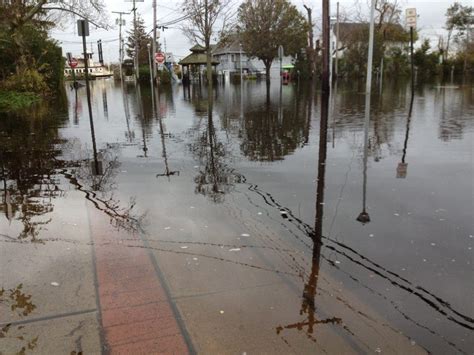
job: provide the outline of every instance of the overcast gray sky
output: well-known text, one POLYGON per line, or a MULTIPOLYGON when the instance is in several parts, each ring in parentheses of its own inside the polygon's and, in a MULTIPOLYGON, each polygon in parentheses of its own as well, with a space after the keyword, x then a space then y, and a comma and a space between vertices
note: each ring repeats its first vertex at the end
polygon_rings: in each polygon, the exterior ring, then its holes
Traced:
MULTIPOLYGON (((446 9, 455 1, 449 0, 398 0, 403 9, 415 7, 419 16, 418 27, 422 38, 429 38, 433 40, 439 35, 443 33, 442 27, 444 26, 446 9)), ((89 43, 92 42, 96 60, 97 40, 102 38, 104 57, 106 62, 118 60, 118 36, 118 27, 107 31, 91 27, 90 35, 87 39, 89 43)), ((191 43, 182 33, 177 24, 170 28, 161 33, 160 41, 163 46, 166 42, 166 50, 173 53, 177 60, 188 54, 191 43)), ((82 51, 81 39, 75 32, 75 25, 68 25, 61 29, 57 27, 51 31, 52 37, 60 41, 64 52, 72 52, 74 56, 79 56, 82 51)), ((157 15, 158 23, 166 22, 183 16, 183 11, 179 8, 182 1, 174 0, 157 0, 157 15)), ((363 14, 368 15, 369 9, 369 0, 339 0, 341 13, 345 13, 348 17, 352 17, 360 10, 363 14)), ((302 0, 292 0, 301 12, 305 13, 303 4, 313 8, 313 17, 315 21, 315 33, 319 32, 321 16, 321 0, 316 1, 302 0)), ((133 3, 122 0, 105 0, 111 24, 115 24, 116 14, 110 13, 114 11, 130 11, 133 3)), ((148 30, 152 29, 152 0, 146 0, 137 4, 137 10, 144 19, 148 30)), ((125 18, 127 22, 124 32, 131 28, 133 16, 128 14, 125 18)), ((336 5, 337 1, 333 0, 331 4, 331 14, 336 14, 336 5)), ((461 4, 472 6, 473 0, 458 0, 461 4)), ((242 0, 234 0, 235 9, 242 0)))

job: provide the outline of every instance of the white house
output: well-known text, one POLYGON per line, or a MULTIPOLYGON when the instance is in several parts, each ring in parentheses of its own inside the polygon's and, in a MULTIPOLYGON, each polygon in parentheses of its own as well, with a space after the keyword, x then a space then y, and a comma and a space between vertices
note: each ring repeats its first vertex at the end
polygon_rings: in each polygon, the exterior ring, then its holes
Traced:
MULTIPOLYGON (((242 73, 265 73, 265 67, 263 61, 256 58, 250 58, 241 48, 241 46, 238 40, 235 40, 229 44, 223 45, 217 45, 213 52, 213 59, 217 60, 219 63, 216 67, 217 74, 228 76, 232 73, 239 73, 242 66, 242 73)), ((280 65, 278 58, 275 58, 272 64, 270 73, 271 77, 279 77, 280 65)), ((292 58, 288 56, 284 56, 282 62, 282 66, 292 64, 292 58)))

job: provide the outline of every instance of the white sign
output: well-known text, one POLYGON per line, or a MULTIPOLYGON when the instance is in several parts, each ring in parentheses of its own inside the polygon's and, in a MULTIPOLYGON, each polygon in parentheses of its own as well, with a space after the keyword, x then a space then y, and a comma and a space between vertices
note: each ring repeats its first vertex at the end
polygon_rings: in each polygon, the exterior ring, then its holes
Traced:
POLYGON ((417 19, 416 8, 407 8, 405 13, 406 15, 406 25, 408 28, 413 27, 411 28, 416 28, 417 19))

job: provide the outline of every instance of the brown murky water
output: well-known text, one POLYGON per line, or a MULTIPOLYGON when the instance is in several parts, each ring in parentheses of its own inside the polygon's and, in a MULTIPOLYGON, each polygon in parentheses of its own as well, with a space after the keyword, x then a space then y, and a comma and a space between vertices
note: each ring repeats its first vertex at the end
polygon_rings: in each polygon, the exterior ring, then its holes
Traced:
POLYGON ((327 100, 314 88, 299 84, 280 87, 274 82, 269 92, 263 83, 246 82, 242 87, 217 85, 210 98, 205 88, 176 86, 151 93, 149 86, 123 86, 110 80, 92 83, 94 135, 91 131, 84 89, 67 92, 68 102, 35 109, 20 115, 0 117, 1 196, 0 221, 1 292, 0 297, 0 351, 11 354, 22 350, 43 353, 101 352, 100 322, 90 224, 90 214, 104 215, 110 223, 111 242, 129 249, 126 233, 138 233, 159 267, 191 351, 202 353, 473 353, 474 287, 473 276, 474 216, 474 97, 472 84, 424 84, 416 88, 410 117, 410 89, 405 83, 387 83, 382 92, 374 90, 369 124, 365 126, 363 84, 339 84, 327 100))

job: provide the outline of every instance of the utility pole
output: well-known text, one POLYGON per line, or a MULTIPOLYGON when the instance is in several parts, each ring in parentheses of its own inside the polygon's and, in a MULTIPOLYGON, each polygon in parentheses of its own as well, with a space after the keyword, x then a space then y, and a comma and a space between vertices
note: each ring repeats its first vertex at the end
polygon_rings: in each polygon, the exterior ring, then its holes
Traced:
POLYGON ((97 156, 97 151, 95 139, 95 135, 93 119, 91 100, 91 95, 89 83, 89 76, 88 59, 87 51, 86 36, 89 36, 89 26, 87 20, 77 20, 78 28, 78 35, 82 36, 84 61, 86 88, 86 90, 88 107, 90 123, 91 130, 91 134, 93 138, 93 147, 95 174, 93 175, 99 175, 100 171, 97 156))
POLYGON ((157 42, 156 28, 157 24, 156 23, 157 19, 156 18, 156 6, 157 8, 156 0, 153 0, 153 33, 152 54, 152 68, 151 79, 154 84, 155 80, 155 77, 157 70, 155 57, 156 53, 156 40, 157 42))
POLYGON ((133 25, 134 29, 135 45, 135 56, 134 60, 135 72, 135 77, 137 81, 139 78, 139 72, 138 53, 138 43, 137 32, 136 13, 136 0, 133 0, 133 25))
POLYGON ((122 20, 122 15, 125 15, 129 13, 123 12, 119 12, 113 11, 113 13, 115 13, 119 14, 119 19, 116 19, 116 25, 118 22, 119 28, 119 54, 120 74, 120 79, 123 80, 122 68, 123 54, 123 49, 122 30, 122 26, 125 25, 125 20, 122 20))
POLYGON ((312 9, 308 7, 305 5, 303 5, 305 8, 307 12, 308 18, 309 31, 308 32, 308 45, 307 56, 309 60, 309 67, 310 77, 312 78, 314 74, 315 68, 314 62, 315 58, 314 47, 313 26, 312 19, 312 9))
POLYGON ((329 74, 330 76, 329 70, 330 70, 329 66, 330 44, 330 30, 329 7, 329 0, 322 0, 322 27, 323 33, 322 68, 322 91, 329 93, 329 74))
POLYGON ((336 25, 336 30, 335 55, 335 77, 337 81, 338 75, 338 60, 339 40, 339 2, 337 2, 337 6, 336 25))
POLYGON ((413 28, 414 27, 410 26, 410 49, 411 67, 411 91, 414 92, 414 65, 413 46, 413 28))
POLYGON ((243 83, 242 80, 243 82, 242 65, 242 45, 243 44, 239 43, 239 60, 240 64, 239 62, 240 70, 240 80, 241 88, 243 83))

